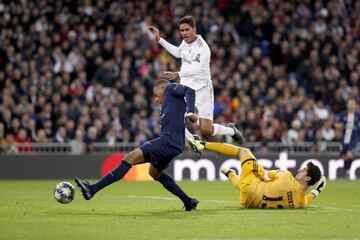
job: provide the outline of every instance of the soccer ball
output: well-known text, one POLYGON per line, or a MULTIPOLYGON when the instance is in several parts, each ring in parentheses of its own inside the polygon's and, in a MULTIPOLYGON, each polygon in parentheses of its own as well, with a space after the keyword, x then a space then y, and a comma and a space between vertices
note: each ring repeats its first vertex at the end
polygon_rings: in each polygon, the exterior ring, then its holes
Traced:
POLYGON ((64 204, 69 203, 74 199, 75 191, 75 190, 72 184, 68 182, 61 182, 57 184, 54 190, 54 197, 59 203, 63 203, 64 204))

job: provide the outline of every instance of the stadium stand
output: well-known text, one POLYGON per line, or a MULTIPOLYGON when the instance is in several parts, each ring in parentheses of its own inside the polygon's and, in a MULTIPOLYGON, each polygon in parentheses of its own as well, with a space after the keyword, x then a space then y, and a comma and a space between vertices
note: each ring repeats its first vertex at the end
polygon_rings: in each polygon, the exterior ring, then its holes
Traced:
MULTIPOLYGON (((96 151, 96 146, 131 146, 143 143, 157 136, 159 113, 152 98, 152 83, 166 70, 178 71, 179 63, 148 38, 144 30, 145 24, 155 24, 170 42, 179 45, 181 38, 177 29, 177 19, 186 14, 192 14, 197 21, 198 32, 209 42, 212 53, 211 69, 215 92, 215 122, 238 122, 244 131, 247 140, 265 151, 271 151, 276 147, 298 146, 313 151, 328 151, 331 145, 338 151, 337 143, 341 137, 341 131, 334 126, 336 117, 345 107, 345 101, 352 96, 360 103, 360 1, 287 1, 283 0, 267 1, 125 1, 92 0, 76 1, 67 0, 49 1, 5 1, 0 2, 0 152, 32 152, 47 146, 48 150, 60 146, 66 152, 69 146, 78 146, 74 152, 96 151)), ((232 139, 218 139, 228 141, 232 139)))

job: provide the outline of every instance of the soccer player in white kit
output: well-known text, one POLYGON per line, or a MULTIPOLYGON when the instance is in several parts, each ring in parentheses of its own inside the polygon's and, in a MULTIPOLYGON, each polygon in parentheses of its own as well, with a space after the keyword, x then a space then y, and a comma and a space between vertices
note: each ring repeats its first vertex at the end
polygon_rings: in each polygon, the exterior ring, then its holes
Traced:
POLYGON ((176 80, 180 79, 180 83, 194 89, 196 93, 196 97, 195 104, 198 111, 199 123, 198 127, 201 135, 206 137, 218 135, 229 135, 240 144, 242 144, 244 139, 241 133, 234 123, 229 123, 227 127, 222 125, 213 123, 214 99, 213 89, 210 72, 210 62, 211 52, 209 47, 205 41, 201 36, 196 34, 196 24, 194 18, 190 16, 185 16, 179 20, 178 25, 183 40, 179 47, 174 46, 161 37, 159 30, 153 26, 148 27, 150 31, 153 35, 154 39, 172 55, 177 58, 181 58, 182 64, 179 72, 165 72, 164 77, 168 80, 176 80))

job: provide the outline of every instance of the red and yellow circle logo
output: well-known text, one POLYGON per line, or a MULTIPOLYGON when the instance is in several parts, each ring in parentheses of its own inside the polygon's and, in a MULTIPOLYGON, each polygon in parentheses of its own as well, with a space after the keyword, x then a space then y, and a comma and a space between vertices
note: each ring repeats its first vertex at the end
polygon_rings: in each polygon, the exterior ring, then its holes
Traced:
MULTIPOLYGON (((148 173, 149 166, 150 164, 149 163, 145 163, 145 164, 134 165, 124 177, 123 180, 132 181, 149 181, 153 180, 148 173)), ((105 176, 108 172, 117 167, 125 156, 125 154, 123 153, 116 153, 118 154, 109 155, 111 156, 107 157, 101 167, 101 176, 105 176)))

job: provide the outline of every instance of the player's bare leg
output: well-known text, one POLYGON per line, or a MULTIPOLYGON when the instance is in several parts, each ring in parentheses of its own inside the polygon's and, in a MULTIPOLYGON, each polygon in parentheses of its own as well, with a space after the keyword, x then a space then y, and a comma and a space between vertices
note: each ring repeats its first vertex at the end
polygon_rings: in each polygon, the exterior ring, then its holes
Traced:
POLYGON ((202 136, 206 136, 207 137, 212 136, 214 132, 213 123, 210 119, 200 118, 199 121, 199 131, 202 136))

